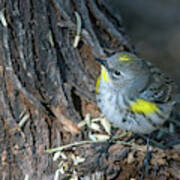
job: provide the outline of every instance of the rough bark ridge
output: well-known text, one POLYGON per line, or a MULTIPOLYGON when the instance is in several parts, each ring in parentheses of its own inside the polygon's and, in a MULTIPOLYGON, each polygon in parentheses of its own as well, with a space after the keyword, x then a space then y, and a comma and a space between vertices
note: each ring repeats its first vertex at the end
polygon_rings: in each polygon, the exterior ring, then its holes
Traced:
POLYGON ((76 124, 84 115, 83 109, 88 102, 95 103, 95 80, 98 73, 97 67, 94 61, 94 56, 104 56, 115 51, 124 49, 128 50, 132 49, 126 38, 121 18, 113 13, 106 1, 102 0, 95 1, 87 0, 18 0, 0 0, 1 21, 0 30, 0 83, 1 87, 0 96, 0 148, 1 156, 0 177, 3 179, 24 179, 25 175, 32 179, 51 179, 55 170, 51 155, 43 154, 45 149, 57 146, 65 142, 76 140, 81 138, 80 134, 76 124), (81 38, 77 48, 72 47, 76 34, 76 24, 75 11, 81 16, 82 26, 81 38), (76 137, 73 134, 79 133, 76 137))

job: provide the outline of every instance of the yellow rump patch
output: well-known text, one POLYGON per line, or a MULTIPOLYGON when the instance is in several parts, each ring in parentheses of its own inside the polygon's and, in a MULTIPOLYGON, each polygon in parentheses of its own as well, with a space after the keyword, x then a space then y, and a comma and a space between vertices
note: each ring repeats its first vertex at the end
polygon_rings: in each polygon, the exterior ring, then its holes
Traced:
POLYGON ((103 66, 101 66, 101 75, 103 79, 105 82, 109 82, 110 80, 108 73, 105 67, 103 66))
POLYGON ((123 54, 119 56, 119 60, 122 61, 128 61, 132 60, 132 57, 130 55, 126 54, 123 54))
POLYGON ((155 113, 155 112, 159 111, 159 109, 155 103, 141 99, 137 99, 137 100, 136 102, 132 102, 130 106, 131 111, 133 111, 135 113, 142 113, 147 115, 150 114, 155 113))

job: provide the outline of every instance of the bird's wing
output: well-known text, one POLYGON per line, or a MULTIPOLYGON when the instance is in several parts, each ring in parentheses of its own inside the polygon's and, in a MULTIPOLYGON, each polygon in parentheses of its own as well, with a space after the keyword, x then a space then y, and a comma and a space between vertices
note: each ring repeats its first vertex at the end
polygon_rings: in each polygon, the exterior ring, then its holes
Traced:
POLYGON ((169 102, 170 101, 174 101, 176 93, 176 88, 177 90, 175 83, 167 76, 163 73, 157 68, 152 65, 151 63, 147 62, 151 72, 149 85, 140 93, 140 98, 154 102, 161 103, 169 102))

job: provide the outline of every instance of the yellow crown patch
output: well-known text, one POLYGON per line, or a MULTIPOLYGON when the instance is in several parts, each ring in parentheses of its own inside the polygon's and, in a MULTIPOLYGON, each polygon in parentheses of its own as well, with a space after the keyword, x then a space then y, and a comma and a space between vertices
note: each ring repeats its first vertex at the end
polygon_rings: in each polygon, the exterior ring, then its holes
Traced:
POLYGON ((130 55, 126 54, 123 54, 119 56, 119 60, 122 61, 128 61, 132 60, 132 57, 130 55))
POLYGON ((146 115, 154 113, 158 111, 159 111, 159 109, 155 103, 141 99, 137 99, 137 100, 136 102, 132 102, 130 106, 130 110, 135 113, 139 113, 146 114, 146 115))

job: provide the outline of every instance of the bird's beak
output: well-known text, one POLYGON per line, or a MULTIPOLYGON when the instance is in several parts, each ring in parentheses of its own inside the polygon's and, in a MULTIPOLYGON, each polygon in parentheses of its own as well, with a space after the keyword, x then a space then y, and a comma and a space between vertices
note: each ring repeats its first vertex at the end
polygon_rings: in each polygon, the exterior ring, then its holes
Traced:
POLYGON ((98 58, 94 57, 96 58, 94 59, 102 65, 106 67, 107 67, 107 60, 105 59, 98 58))

